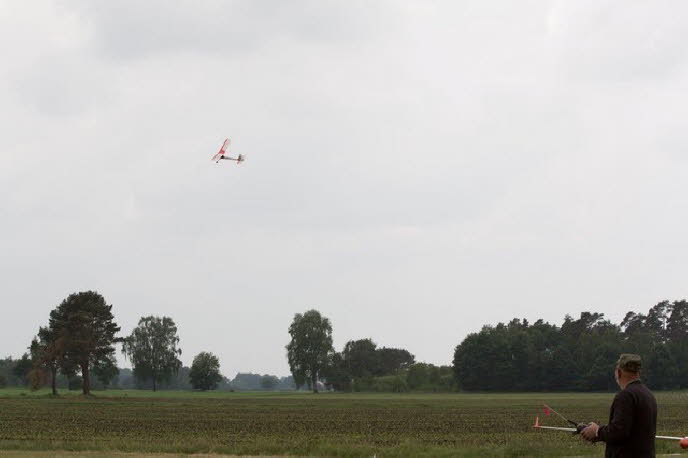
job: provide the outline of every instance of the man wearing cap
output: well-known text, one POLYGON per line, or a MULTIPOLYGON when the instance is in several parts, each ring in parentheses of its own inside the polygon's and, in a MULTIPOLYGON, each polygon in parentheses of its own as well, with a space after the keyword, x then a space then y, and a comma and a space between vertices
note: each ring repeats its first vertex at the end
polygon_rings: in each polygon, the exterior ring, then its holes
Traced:
POLYGON ((641 359, 639 355, 631 354, 621 354, 615 369, 615 378, 621 390, 615 397, 610 409, 609 424, 603 427, 591 422, 581 433, 583 438, 592 442, 602 441, 606 442, 606 448, 605 457, 655 457, 655 443, 657 408, 656 401, 652 393, 640 380, 641 359))

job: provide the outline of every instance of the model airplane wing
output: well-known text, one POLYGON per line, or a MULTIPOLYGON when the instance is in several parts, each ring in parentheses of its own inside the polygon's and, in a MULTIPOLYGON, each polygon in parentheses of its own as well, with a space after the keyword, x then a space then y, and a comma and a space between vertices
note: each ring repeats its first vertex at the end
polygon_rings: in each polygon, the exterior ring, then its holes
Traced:
POLYGON ((213 156, 211 160, 216 161, 223 155, 224 155, 227 149, 231 142, 231 141, 228 137, 223 143, 219 151, 213 156))

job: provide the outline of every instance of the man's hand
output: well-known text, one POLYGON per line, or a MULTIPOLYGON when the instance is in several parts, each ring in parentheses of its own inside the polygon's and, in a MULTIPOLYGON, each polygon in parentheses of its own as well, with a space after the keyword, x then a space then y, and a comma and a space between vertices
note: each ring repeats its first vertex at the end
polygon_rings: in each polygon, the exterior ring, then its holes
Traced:
POLYGON ((581 436, 586 440, 592 442, 597 438, 598 434, 599 425, 593 422, 590 422, 587 427, 581 431, 581 436))

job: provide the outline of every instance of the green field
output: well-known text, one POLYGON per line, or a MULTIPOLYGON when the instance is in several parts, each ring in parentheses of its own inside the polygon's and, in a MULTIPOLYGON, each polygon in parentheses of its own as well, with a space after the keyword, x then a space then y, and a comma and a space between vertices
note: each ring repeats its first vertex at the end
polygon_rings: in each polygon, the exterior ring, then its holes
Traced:
MULTIPOLYGON (((48 393, 6 389, 0 391, 0 450, 37 450, 247 454, 251 455, 404 456, 544 456, 599 455, 603 453, 603 445, 590 445, 567 433, 536 431, 531 426, 536 415, 541 415, 541 403, 546 402, 574 419, 605 421, 613 394, 343 394, 190 392, 100 391, 87 398, 68 392, 54 399, 48 393)), ((660 406, 658 433, 670 435, 680 435, 688 433, 688 393, 662 393, 657 395, 660 406)), ((658 443, 658 452, 681 453, 677 443, 658 443)), ((553 417, 547 417, 543 423, 564 426, 553 417)))

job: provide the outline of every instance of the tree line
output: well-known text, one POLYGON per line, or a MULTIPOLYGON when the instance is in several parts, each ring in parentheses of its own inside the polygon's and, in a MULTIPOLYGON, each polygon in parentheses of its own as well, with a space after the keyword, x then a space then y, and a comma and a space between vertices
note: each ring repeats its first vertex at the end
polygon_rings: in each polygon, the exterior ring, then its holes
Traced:
POLYGON ((450 391, 455 389, 452 367, 416 362, 414 355, 404 348, 378 348, 375 342, 370 338, 348 341, 340 352, 336 351, 333 346, 331 321, 316 310, 309 310, 302 314, 296 313, 288 331, 291 338, 286 348, 288 361, 296 387, 307 387, 315 392, 324 389, 340 391, 371 391, 402 392, 412 390, 435 391, 450 391))
MULTIPOLYGON (((215 389, 225 391, 281 391, 296 390, 292 376, 280 377, 269 374, 239 373, 233 378, 223 376, 215 389)), ((11 387, 24 387, 30 385, 29 375, 33 368, 32 361, 27 353, 23 357, 16 359, 10 357, 0 358, 0 388, 11 387)), ((91 388, 97 390, 113 389, 118 390, 130 389, 143 390, 152 390, 153 382, 149 379, 135 377, 131 368, 118 367, 114 378, 99 378, 97 374, 91 372, 91 388)), ((189 375, 191 368, 187 366, 182 366, 177 373, 172 375, 169 380, 157 384, 157 389, 164 390, 193 390, 189 375)), ((77 390, 82 390, 82 381, 80 375, 75 375, 68 377, 58 371, 56 379, 56 389, 77 390)), ((50 385, 50 379, 44 379, 41 386, 50 385)))
POLYGON ((468 335, 455 349, 453 362, 454 376, 458 387, 467 391, 608 391, 617 389, 613 374, 613 367, 620 353, 639 353, 643 359, 642 377, 651 388, 663 390, 688 388, 688 303, 685 299, 672 302, 662 301, 650 308, 646 314, 629 311, 621 322, 616 324, 604 318, 604 313, 583 312, 577 320, 567 315, 560 327, 540 320, 530 324, 526 319, 514 319, 506 324, 500 323, 495 326, 484 326, 479 332, 468 335))
POLYGON ((405 349, 377 347, 372 339, 350 340, 340 352, 334 350, 332 343, 332 324, 315 309, 295 316, 289 328, 291 340, 286 349, 289 364, 296 386, 306 386, 317 392, 319 387, 344 391, 405 391, 412 390, 435 391, 609 391, 617 389, 612 369, 620 353, 637 353, 643 357, 643 378, 650 387, 661 390, 688 388, 688 303, 687 300, 663 301, 650 308, 646 314, 629 311, 618 325, 596 312, 583 312, 577 320, 567 314, 560 327, 540 319, 531 324, 525 319, 516 318, 505 324, 486 325, 478 332, 469 334, 456 346, 451 367, 415 362, 415 357, 405 349))
POLYGON ((452 365, 439 366, 416 361, 415 356, 404 348, 379 347, 371 338, 349 340, 339 352, 333 348, 331 321, 316 310, 297 313, 288 329, 290 340, 285 350, 292 377, 240 373, 231 381, 221 375, 219 359, 208 351, 195 356, 190 367, 182 366, 176 323, 169 317, 143 316, 128 337, 118 337, 120 328, 113 319, 112 308, 98 292, 88 291, 71 294, 50 312, 47 325, 40 327, 22 358, 0 360, 0 385, 29 384, 34 390, 49 383, 56 395, 58 386, 79 387, 87 395, 93 385, 104 388, 111 386, 153 389, 241 389, 297 389, 349 391, 527 391, 612 390, 616 388, 612 368, 620 353, 639 353, 643 358, 643 377, 653 389, 688 389, 688 301, 660 302, 645 313, 628 312, 619 324, 612 323, 603 313, 583 312, 577 320, 567 314, 560 327, 538 319, 534 324, 519 318, 492 326, 488 325, 464 338, 455 348, 452 365), (132 363, 132 370, 116 367, 114 346, 120 342, 122 354, 132 363))
MULTIPOLYGON (((86 291, 70 295, 51 311, 47 325, 39 328, 28 349, 21 359, 15 362, 5 360, 0 366, 0 371, 8 369, 9 362, 12 366, 10 374, 0 374, 0 385, 8 384, 9 375, 37 389, 50 382, 53 394, 57 394, 57 387, 59 376, 66 378, 71 386, 76 380, 80 385, 84 395, 90 394, 93 378, 97 379, 106 388, 119 373, 115 358, 115 344, 122 343, 122 352, 132 364, 134 378, 141 383, 150 383, 154 391, 162 384, 168 383, 181 369, 179 339, 174 321, 168 317, 142 317, 129 337, 118 337, 119 327, 114 320, 112 308, 98 292, 86 291)), ((219 358, 210 352, 202 352, 195 356, 187 374, 191 388, 202 390, 214 389, 226 379, 220 374, 219 358)))

